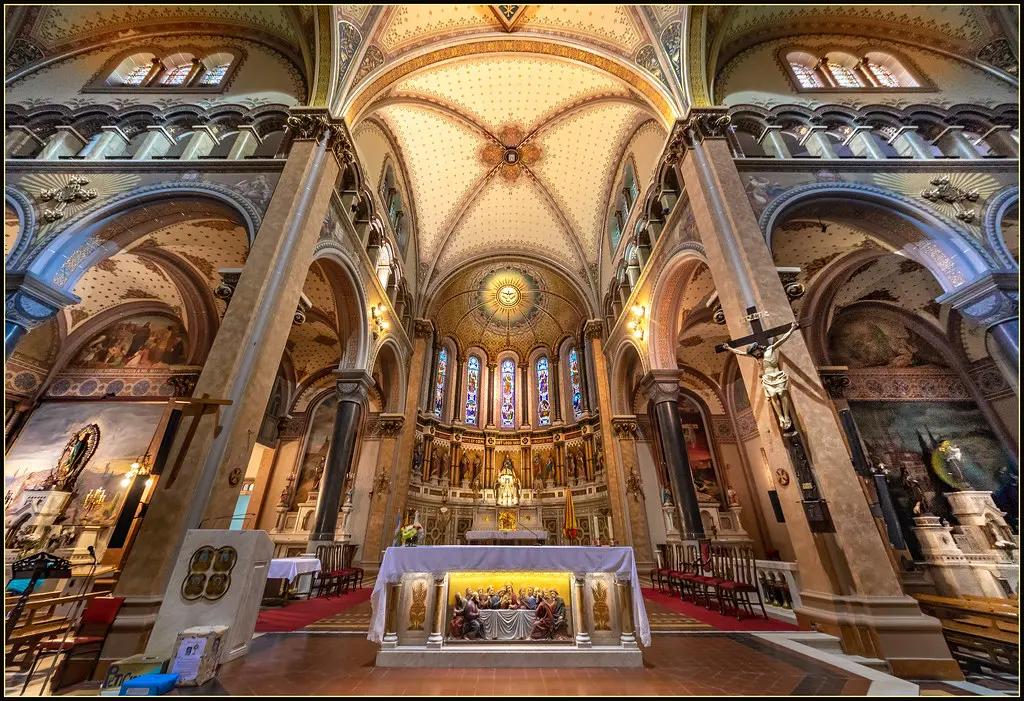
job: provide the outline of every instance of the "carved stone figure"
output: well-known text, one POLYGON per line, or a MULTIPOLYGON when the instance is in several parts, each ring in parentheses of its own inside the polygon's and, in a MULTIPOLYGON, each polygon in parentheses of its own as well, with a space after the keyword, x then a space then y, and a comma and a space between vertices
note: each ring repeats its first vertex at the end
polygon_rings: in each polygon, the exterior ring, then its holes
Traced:
POLYGON ((414 473, 421 473, 424 461, 424 456, 425 452, 424 443, 422 436, 416 438, 413 456, 414 473))
POLYGON ((457 481, 461 482, 469 478, 468 471, 468 461, 464 453, 460 458, 458 464, 457 481))
POLYGON ((789 393, 789 377, 780 367, 780 358, 776 350, 789 339, 799 325, 793 321, 789 330, 766 347, 758 343, 751 343, 744 352, 726 345, 721 347, 734 354, 752 357, 759 362, 761 381, 765 394, 774 410, 780 427, 784 431, 789 431, 793 426, 789 393))
POLYGON ((472 466, 472 481, 476 482, 479 481, 481 469, 481 461, 479 456, 474 456, 472 466))

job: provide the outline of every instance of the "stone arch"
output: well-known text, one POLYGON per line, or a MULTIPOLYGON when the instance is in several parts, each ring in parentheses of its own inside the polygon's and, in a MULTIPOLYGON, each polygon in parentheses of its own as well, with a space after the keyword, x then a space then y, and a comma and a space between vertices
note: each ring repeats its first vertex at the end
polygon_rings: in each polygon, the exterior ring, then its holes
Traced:
POLYGON ((370 350, 368 310, 368 302, 365 292, 365 284, 346 253, 336 246, 317 247, 313 261, 319 261, 331 285, 336 305, 335 311, 338 321, 338 332, 341 351, 340 369, 370 369, 369 360, 370 350))
POLYGON ((19 189, 9 186, 4 186, 5 204, 10 206, 18 216, 19 222, 19 228, 17 236, 9 254, 5 256, 5 268, 16 269, 19 259, 31 243, 36 230, 36 221, 35 210, 29 197, 19 189))
POLYGON ((986 211, 983 231, 989 246, 1002 263, 1013 269, 1019 269, 1019 263, 1015 260, 1005 244, 1005 236, 1003 232, 1002 219, 1012 206, 1019 206, 1019 186, 1014 186, 1000 192, 990 199, 986 211))
POLYGON ((787 218, 822 205, 830 207, 832 221, 848 221, 860 229, 886 242, 929 270, 948 293, 992 268, 993 258, 972 236, 941 213, 881 188, 857 183, 814 183, 791 189, 772 202, 761 215, 760 226, 770 249, 774 229, 787 218), (845 215, 835 213, 843 208, 858 207, 860 209, 847 209, 845 215))
POLYGON ((633 384, 630 379, 635 373, 638 367, 642 378, 648 372, 649 368, 645 362, 643 350, 631 338, 624 338, 615 349, 611 355, 612 359, 611 367, 612 371, 610 379, 612 383, 612 415, 626 415, 634 413, 634 399, 639 383, 633 384))
POLYGON ((389 413, 403 413, 405 408, 406 396, 408 390, 405 364, 402 360, 403 354, 396 340, 392 337, 386 337, 378 346, 373 357, 371 375, 374 370, 379 370, 380 378, 374 377, 375 381, 379 381, 383 404, 382 411, 389 413))
POLYGON ((707 265, 707 260, 702 251, 686 247, 676 252, 662 270, 653 284, 652 300, 647 333, 648 368, 653 369, 677 369, 674 346, 680 327, 679 310, 679 301, 686 290, 686 284, 700 264, 707 265))

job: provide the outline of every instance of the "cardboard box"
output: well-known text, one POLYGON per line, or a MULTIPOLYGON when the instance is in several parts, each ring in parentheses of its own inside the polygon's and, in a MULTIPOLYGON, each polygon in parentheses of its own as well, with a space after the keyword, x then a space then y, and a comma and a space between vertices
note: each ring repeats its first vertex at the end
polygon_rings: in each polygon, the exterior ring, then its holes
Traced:
POLYGON ((164 673, 168 660, 162 657, 139 654, 112 663, 108 669, 100 689, 117 689, 126 681, 150 673, 164 673))
POLYGON ((179 675, 177 686, 200 686, 215 676, 221 658, 223 643, 229 630, 228 626, 200 626, 187 629, 179 633, 175 643, 170 672, 179 675))

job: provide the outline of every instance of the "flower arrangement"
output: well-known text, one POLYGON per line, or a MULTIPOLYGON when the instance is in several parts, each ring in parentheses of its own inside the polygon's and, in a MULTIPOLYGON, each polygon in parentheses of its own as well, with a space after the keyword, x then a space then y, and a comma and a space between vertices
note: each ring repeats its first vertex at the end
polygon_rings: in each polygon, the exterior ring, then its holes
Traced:
POLYGON ((401 541, 403 546, 414 546, 421 539, 423 532, 422 526, 418 523, 403 526, 399 531, 398 535, 401 541))

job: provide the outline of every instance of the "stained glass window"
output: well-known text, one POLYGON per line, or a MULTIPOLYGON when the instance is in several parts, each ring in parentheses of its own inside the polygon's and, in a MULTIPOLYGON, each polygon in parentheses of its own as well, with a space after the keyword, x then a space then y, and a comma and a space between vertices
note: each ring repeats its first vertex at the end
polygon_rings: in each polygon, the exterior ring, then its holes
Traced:
POLYGON ((501 422, 501 428, 515 428, 515 374, 516 370, 514 361, 510 359, 505 359, 501 365, 501 402, 500 406, 501 422))
POLYGON ((211 86, 219 85, 224 76, 225 75, 230 64, 221 64, 205 72, 200 81, 200 85, 211 86))
POLYGON ((582 414, 581 379, 579 361, 576 348, 572 348, 569 353, 569 371, 574 417, 577 420, 582 414))
POLYGON ((434 401, 434 409, 435 417, 441 418, 443 407, 444 394, 447 366, 447 348, 442 348, 439 353, 437 371, 434 401))
POLYGON ((818 75, 810 68, 798 63, 790 63, 791 67, 801 86, 807 88, 813 88, 824 87, 818 75))
POLYGON ((889 69, 884 66, 868 61, 867 65, 869 69, 881 86, 893 88, 900 87, 899 81, 889 69))
POLYGON ((830 61, 827 65, 839 86, 843 88, 857 88, 862 87, 860 82, 857 78, 853 69, 830 61))
POLYGON ((137 86, 141 85, 152 69, 152 65, 141 65, 134 68, 124 79, 123 83, 124 85, 137 86))
POLYGON ((192 64, 185 64, 183 65, 177 66, 167 71, 163 78, 162 83, 166 85, 183 85, 192 69, 192 64))
POLYGON ((467 393, 465 407, 465 420, 467 424, 477 425, 478 421, 478 405, 480 370, 480 360, 475 356, 470 356, 467 367, 467 393))
POLYGON ((551 417, 549 391, 549 365, 547 357, 545 356, 538 359, 536 367, 537 372, 538 408, 538 425, 543 426, 550 425, 551 417))

